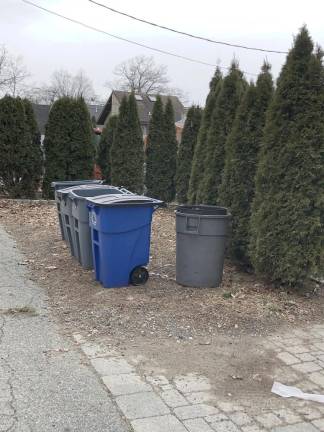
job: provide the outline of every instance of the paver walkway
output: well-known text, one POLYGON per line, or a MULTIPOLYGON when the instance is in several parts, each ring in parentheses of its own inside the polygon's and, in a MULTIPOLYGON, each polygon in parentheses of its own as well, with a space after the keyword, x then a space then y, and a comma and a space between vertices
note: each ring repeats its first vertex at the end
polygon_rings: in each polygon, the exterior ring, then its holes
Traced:
MULTIPOLYGON (((248 400, 241 404, 233 398, 224 402, 215 395, 207 377, 193 373, 168 379, 162 375, 142 376, 132 359, 126 359, 116 350, 102 343, 89 342, 78 334, 74 334, 75 344, 62 337, 47 315, 46 300, 41 290, 26 278, 24 267, 18 264, 23 260, 14 247, 14 242, 0 229, 0 341, 0 431, 33 432, 59 431, 64 432, 118 432, 130 430, 137 432, 313 432, 324 431, 324 404, 292 399, 286 400, 271 394, 255 406, 248 400)), ((295 385, 305 391, 324 394, 324 325, 314 325, 302 330, 297 329, 289 333, 266 338, 263 345, 278 359, 273 379, 289 385, 295 385)))
POLYGON ((66 432, 125 432, 131 429, 87 359, 73 342, 62 336, 54 323, 50 321, 46 307, 46 299, 41 289, 26 277, 24 266, 18 264, 23 262, 23 257, 18 253, 14 243, 0 227, 0 431, 21 432, 45 432, 49 431, 66 432))
MULTIPOLYGON (((285 399, 272 395, 269 388, 269 396, 255 406, 249 399, 240 404, 233 397, 232 402, 219 400, 213 393, 207 377, 192 373, 169 380, 164 376, 141 376, 132 360, 128 361, 116 351, 101 344, 89 343, 76 333, 75 339, 87 356, 109 390, 115 398, 118 405, 136 432, 263 432, 267 431, 280 432, 309 432, 324 431, 324 404, 294 399, 285 399)), ((270 337, 265 340, 265 347, 275 353, 278 363, 274 378, 288 385, 295 385, 305 391, 324 394, 324 325, 315 325, 306 330, 296 330, 286 335, 270 337)))

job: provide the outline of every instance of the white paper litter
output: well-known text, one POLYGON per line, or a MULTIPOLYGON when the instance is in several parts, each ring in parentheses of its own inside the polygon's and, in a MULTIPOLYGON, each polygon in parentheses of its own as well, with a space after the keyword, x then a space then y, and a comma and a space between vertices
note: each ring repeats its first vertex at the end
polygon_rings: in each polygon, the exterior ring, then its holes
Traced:
POLYGON ((274 382, 271 391, 272 393, 276 394, 285 398, 294 397, 305 400, 313 401, 315 402, 324 403, 324 395, 305 393, 301 390, 295 387, 289 386, 287 386, 278 382, 274 382))

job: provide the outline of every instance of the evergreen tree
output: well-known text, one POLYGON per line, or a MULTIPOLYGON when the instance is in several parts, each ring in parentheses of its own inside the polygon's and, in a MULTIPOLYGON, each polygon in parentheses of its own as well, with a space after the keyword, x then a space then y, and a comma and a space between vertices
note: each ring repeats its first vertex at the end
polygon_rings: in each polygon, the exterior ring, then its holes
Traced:
POLYGON ((19 98, 15 98, 6 96, 0 100, 0 181, 5 192, 14 198, 34 198, 37 185, 37 180, 39 180, 41 169, 41 160, 40 149, 38 146, 39 141, 36 140, 36 132, 37 128, 32 109, 30 104, 19 98))
POLYGON ((31 102, 25 98, 23 101, 25 111, 27 126, 29 130, 30 137, 28 143, 28 147, 26 144, 27 156, 25 160, 26 166, 28 162, 28 167, 25 174, 22 177, 22 189, 24 196, 31 198, 35 198, 35 194, 40 185, 43 167, 43 154, 41 148, 41 135, 39 131, 34 112, 31 102))
POLYGON ((164 117, 164 141, 161 150, 164 169, 164 179, 163 183, 164 187, 163 194, 161 195, 161 199, 166 202, 171 202, 175 197, 176 190, 175 187, 176 165, 178 144, 176 138, 175 120, 174 111, 172 103, 169 97, 165 106, 164 117))
POLYGON ((324 204, 323 189, 324 167, 324 124, 323 120, 324 104, 324 76, 322 62, 322 53, 318 51, 314 53, 313 43, 306 28, 303 27, 297 37, 279 77, 274 97, 268 112, 256 178, 256 195, 253 204, 251 223, 252 234, 251 247, 251 260, 257 272, 265 275, 274 281, 291 284, 303 283, 312 273, 317 272, 324 243, 324 204))
POLYGON ((110 153, 112 145, 117 124, 118 116, 113 115, 109 117, 107 124, 103 130, 100 138, 98 151, 97 162, 101 170, 104 179, 109 183, 111 182, 111 160, 110 153))
POLYGON ((221 90, 216 102, 211 119, 211 124, 208 132, 207 143, 207 148, 202 182, 200 182, 196 200, 205 204, 209 204, 214 205, 218 203, 218 192, 221 182, 225 159, 225 142, 231 130, 237 108, 239 104, 247 84, 243 77, 242 73, 239 69, 237 63, 233 61, 228 75, 224 78, 221 90))
POLYGON ((110 153, 111 159, 111 179, 113 184, 117 186, 123 186, 129 189, 133 192, 139 193, 143 193, 144 158, 144 150, 143 137, 138 115, 136 101, 133 92, 128 98, 124 97, 121 103, 114 137, 110 153))
POLYGON ((177 201, 181 203, 187 203, 187 199, 192 161, 196 145, 201 122, 202 112, 201 108, 198 106, 192 106, 188 111, 182 134, 182 138, 179 146, 177 158, 176 185, 176 191, 177 201))
POLYGON ((221 204, 229 208, 233 217, 231 239, 229 250, 232 257, 248 263, 249 228, 251 212, 251 206, 254 195, 257 160, 262 138, 265 121, 266 111, 269 105, 273 92, 273 81, 270 72, 270 66, 265 63, 255 85, 251 84, 247 90, 241 102, 236 115, 232 130, 225 144, 225 164, 221 187, 219 193, 219 200, 221 204))
POLYGON ((222 84, 222 75, 220 69, 217 67, 214 75, 209 85, 210 90, 206 100, 205 108, 202 115, 201 124, 194 153, 189 184, 188 197, 188 202, 192 204, 198 203, 197 200, 197 194, 200 182, 202 181, 204 170, 204 164, 206 159, 207 141, 208 132, 210 127, 211 118, 222 84))
POLYGON ((82 98, 77 98, 63 97, 55 102, 50 111, 48 122, 46 127, 44 143, 45 155, 45 175, 43 185, 43 193, 45 197, 52 197, 53 193, 50 185, 53 180, 68 180, 87 179, 92 178, 95 152, 92 136, 92 124, 87 106, 82 98))
POLYGON ((147 195, 155 198, 159 198, 163 195, 165 187, 164 181, 165 181, 166 170, 162 154, 162 149, 164 142, 164 118, 163 105, 160 96, 157 96, 156 101, 153 106, 152 115, 149 126, 149 131, 147 140, 146 161, 146 170, 145 183, 147 190, 147 195))

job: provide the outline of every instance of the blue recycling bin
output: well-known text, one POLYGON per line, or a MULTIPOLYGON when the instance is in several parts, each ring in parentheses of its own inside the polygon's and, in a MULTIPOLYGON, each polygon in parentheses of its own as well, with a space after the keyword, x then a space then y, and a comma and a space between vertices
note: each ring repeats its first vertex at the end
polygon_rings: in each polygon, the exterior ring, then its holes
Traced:
POLYGON ((162 201, 138 195, 111 195, 88 198, 89 214, 89 222, 91 230, 94 266, 96 280, 100 281, 105 288, 122 287, 130 284, 137 285, 144 284, 148 278, 148 272, 145 267, 149 261, 150 242, 152 215, 157 208, 163 205, 162 201))

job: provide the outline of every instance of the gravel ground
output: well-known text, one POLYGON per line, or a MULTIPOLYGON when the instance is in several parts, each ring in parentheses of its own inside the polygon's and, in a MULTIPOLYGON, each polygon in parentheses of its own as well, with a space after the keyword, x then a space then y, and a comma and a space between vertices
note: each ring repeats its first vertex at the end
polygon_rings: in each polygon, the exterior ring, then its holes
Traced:
MULTIPOLYGON (((25 257, 21 264, 28 267, 31 277, 46 290, 52 312, 66 333, 82 333, 88 338, 105 340, 134 357, 143 355, 150 360, 141 362, 143 369, 163 368, 171 373, 182 373, 193 370, 210 375, 216 384, 221 383, 225 393, 228 377, 242 375, 250 378, 252 385, 260 385, 251 376, 266 376, 266 371, 271 371, 271 359, 263 356, 262 339, 265 335, 317 322, 322 318, 323 304, 322 288, 312 283, 302 291, 277 288, 229 263, 225 264, 223 284, 217 289, 186 288, 175 284, 175 223, 174 212, 170 209, 162 209, 156 212, 153 220, 150 271, 150 278, 146 286, 105 289, 93 279, 92 271, 84 271, 70 255, 67 247, 60 237, 54 203, 18 202, 0 199, 0 222, 16 240, 25 257)), ((248 382, 238 380, 236 385, 244 387, 248 382)))

